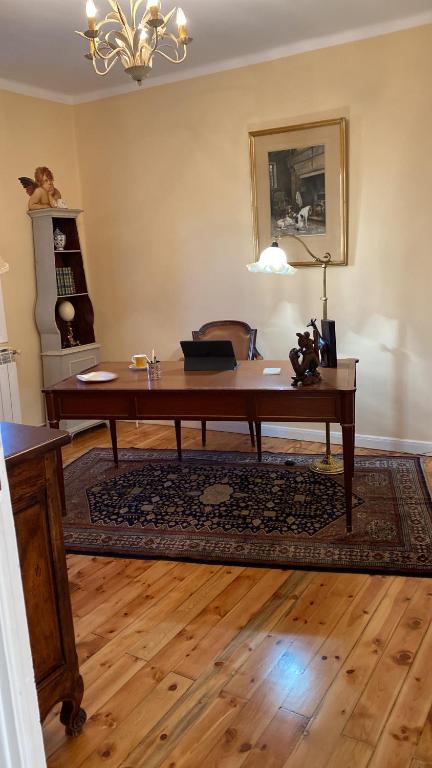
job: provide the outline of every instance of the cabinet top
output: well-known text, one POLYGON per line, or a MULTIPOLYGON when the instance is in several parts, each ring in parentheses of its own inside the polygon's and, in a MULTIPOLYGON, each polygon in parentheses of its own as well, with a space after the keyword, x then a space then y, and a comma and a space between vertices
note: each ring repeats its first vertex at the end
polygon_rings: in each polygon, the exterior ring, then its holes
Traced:
POLYGON ((56 208, 45 208, 32 211, 27 211, 27 214, 31 219, 44 217, 57 218, 76 218, 82 212, 82 209, 56 208))
POLYGON ((70 442, 70 435, 66 432, 55 429, 43 427, 36 427, 7 422, 0 422, 0 428, 4 451, 5 458, 7 466, 11 465, 58 448, 60 446, 70 442))

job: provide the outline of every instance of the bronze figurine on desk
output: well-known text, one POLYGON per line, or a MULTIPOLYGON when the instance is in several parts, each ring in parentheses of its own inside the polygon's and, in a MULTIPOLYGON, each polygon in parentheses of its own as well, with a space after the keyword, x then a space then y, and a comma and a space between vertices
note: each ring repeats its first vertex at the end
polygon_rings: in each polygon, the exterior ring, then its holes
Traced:
POLYGON ((297 333, 299 347, 290 349, 289 356, 295 375, 292 379, 294 387, 299 385, 305 386, 317 383, 321 380, 321 376, 317 369, 319 365, 319 356, 315 347, 315 344, 308 331, 302 333, 297 333))

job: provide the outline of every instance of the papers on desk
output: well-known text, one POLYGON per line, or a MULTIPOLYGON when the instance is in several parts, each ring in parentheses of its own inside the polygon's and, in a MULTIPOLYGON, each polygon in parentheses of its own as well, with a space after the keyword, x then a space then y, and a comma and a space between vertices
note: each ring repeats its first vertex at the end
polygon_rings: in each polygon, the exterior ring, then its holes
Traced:
POLYGON ((266 375, 276 375, 281 373, 281 368, 279 367, 268 367, 263 369, 263 374, 266 375))

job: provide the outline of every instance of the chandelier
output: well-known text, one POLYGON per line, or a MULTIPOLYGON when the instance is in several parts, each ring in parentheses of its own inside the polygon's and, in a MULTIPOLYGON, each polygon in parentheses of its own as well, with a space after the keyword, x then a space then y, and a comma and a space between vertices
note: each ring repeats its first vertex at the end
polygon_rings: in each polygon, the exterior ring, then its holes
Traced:
POLYGON ((153 65, 153 59, 156 54, 175 64, 183 62, 187 54, 187 46, 193 40, 188 35, 186 18, 181 8, 174 8, 164 16, 161 12, 161 0, 147 0, 145 11, 143 7, 145 0, 130 0, 130 12, 128 18, 116 0, 108 0, 112 9, 101 22, 96 21, 97 10, 92 0, 87 0, 86 9, 88 28, 85 32, 76 32, 89 40, 89 51, 86 55, 87 59, 91 60, 96 73, 102 76, 106 75, 118 60, 122 63, 125 71, 141 86, 142 80, 151 72, 153 65), (177 35, 167 29, 176 10, 177 35))

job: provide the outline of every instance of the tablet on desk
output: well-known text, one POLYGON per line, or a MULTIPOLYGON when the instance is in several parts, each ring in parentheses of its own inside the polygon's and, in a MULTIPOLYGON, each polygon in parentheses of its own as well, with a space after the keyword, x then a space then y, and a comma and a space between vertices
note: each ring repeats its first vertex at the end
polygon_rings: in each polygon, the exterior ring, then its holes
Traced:
POLYGON ((230 340, 221 340, 195 341, 188 340, 180 342, 184 357, 184 371, 217 371, 234 370, 237 366, 237 364, 232 343, 230 340))

